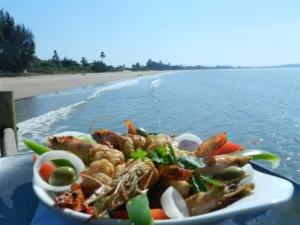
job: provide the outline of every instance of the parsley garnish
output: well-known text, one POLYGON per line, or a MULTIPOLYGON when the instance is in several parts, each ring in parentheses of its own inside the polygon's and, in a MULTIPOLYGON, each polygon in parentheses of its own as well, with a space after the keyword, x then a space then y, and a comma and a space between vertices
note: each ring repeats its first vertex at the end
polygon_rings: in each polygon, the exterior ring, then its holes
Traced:
POLYGON ((168 153, 166 148, 163 146, 161 146, 157 149, 153 151, 149 151, 149 154, 150 152, 152 162, 157 166, 162 164, 167 165, 175 165, 176 163, 176 158, 174 150, 171 144, 168 144, 170 152, 168 153))
POLYGON ((145 159, 148 153, 142 149, 140 148, 139 148, 135 151, 137 152, 132 152, 130 155, 131 158, 136 159, 140 159, 138 158, 142 159, 145 159))

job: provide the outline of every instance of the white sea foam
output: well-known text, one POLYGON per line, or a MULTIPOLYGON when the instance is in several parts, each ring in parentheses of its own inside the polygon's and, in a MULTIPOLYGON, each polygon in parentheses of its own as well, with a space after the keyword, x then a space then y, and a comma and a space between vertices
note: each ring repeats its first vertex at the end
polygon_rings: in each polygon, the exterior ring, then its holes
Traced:
POLYGON ((139 79, 132 79, 134 80, 129 80, 123 81, 109 85, 101 87, 95 91, 92 95, 87 98, 90 99, 94 98, 98 96, 105 91, 114 90, 120 89, 125 87, 130 86, 136 85, 139 81, 139 79))
POLYGON ((81 93, 90 92, 97 90, 99 88, 95 88, 93 89, 78 91, 71 92, 56 94, 46 95, 38 96, 38 98, 47 98, 51 97, 50 98, 54 97, 58 97, 68 95, 72 95, 81 93))
POLYGON ((161 83, 161 79, 159 78, 154 80, 151 82, 151 88, 158 88, 159 87, 161 83))
POLYGON ((157 75, 150 78, 154 78, 155 79, 160 77, 160 75, 157 75))
MULTIPOLYGON (((131 86, 136 84, 140 81, 137 79, 121 81, 120 82, 108 85, 95 89, 85 91, 95 91, 86 101, 82 101, 56 110, 51 111, 37 117, 18 123, 17 125, 19 129, 18 133, 20 141, 23 137, 29 138, 32 140, 41 143, 45 142, 45 136, 61 131, 61 127, 50 131, 50 128, 52 124, 59 120, 67 118, 71 112, 73 112, 77 106, 81 105, 88 102, 88 100, 94 98, 98 96, 105 91, 115 90, 120 89, 124 87, 131 86)), ((21 151, 25 149, 25 146, 22 141, 19 142, 19 148, 21 151)), ((86 92, 84 91, 79 91, 77 92, 64 93, 60 95, 78 94, 77 93, 86 92)), ((53 97, 55 96, 50 96, 53 97)))
POLYGON ((154 74, 141 77, 138 78, 140 79, 144 79, 142 80, 151 79, 156 79, 161 77, 162 76, 168 75, 172 75, 180 72, 176 71, 172 71, 170 72, 163 72, 154 74))
POLYGON ((166 72, 157 74, 155 74, 159 76, 166 75, 171 75, 179 73, 181 71, 170 71, 172 72, 166 72))
POLYGON ((88 101, 82 101, 76 103, 69 106, 63 107, 57 110, 51 111, 44 114, 19 123, 17 125, 19 129, 18 134, 19 136, 19 147, 21 151, 24 149, 25 145, 20 140, 22 140, 22 137, 27 137, 34 141, 43 142, 45 137, 48 133, 51 125, 57 121, 62 119, 66 119, 71 112, 75 110, 76 107, 83 104, 87 102, 88 101))

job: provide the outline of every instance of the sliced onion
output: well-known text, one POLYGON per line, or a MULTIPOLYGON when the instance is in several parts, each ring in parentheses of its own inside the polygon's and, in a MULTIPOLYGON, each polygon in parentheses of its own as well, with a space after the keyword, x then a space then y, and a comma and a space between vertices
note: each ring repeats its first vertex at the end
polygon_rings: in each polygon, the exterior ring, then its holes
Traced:
POLYGON ((181 195, 175 188, 171 186, 164 192, 161 198, 161 201, 162 207, 165 213, 168 217, 172 219, 176 219, 188 217, 190 216, 189 211, 188 209, 185 201, 181 195))
POLYGON ((174 148, 178 148, 179 143, 177 143, 177 142, 173 140, 171 143, 173 147, 174 148))
POLYGON ((255 172, 251 165, 249 163, 244 166, 243 167, 244 171, 245 170, 247 177, 240 181, 240 184, 245 185, 249 184, 254 183, 255 179, 255 172))
POLYGON ((186 134, 182 134, 175 138, 175 140, 178 144, 178 148, 182 150, 184 150, 192 152, 196 150, 197 150, 198 146, 202 143, 203 143, 201 139, 195 135, 190 133, 184 133, 186 134))
POLYGON ((44 189, 48 191, 57 192, 63 192, 67 190, 69 190, 71 185, 61 186, 54 186, 49 184, 41 178, 40 174, 39 173, 41 167, 43 163, 58 159, 64 159, 68 160, 72 163, 75 168, 77 176, 77 180, 75 182, 79 184, 82 180, 79 173, 86 169, 85 168, 83 161, 78 157, 72 153, 71 153, 64 151, 58 150, 54 150, 56 151, 51 151, 44 153, 38 157, 34 165, 33 171, 34 175, 34 178, 37 183, 37 185, 44 189))

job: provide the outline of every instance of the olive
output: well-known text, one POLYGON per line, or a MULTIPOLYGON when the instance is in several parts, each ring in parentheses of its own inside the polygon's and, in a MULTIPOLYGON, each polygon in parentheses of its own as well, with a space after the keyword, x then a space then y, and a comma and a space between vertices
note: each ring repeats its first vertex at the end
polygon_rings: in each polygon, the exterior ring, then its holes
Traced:
POLYGON ((76 173, 74 169, 70 167, 64 166, 63 167, 59 167, 56 169, 54 171, 51 175, 49 179, 49 184, 53 185, 54 186, 62 186, 69 185, 75 182, 76 178, 76 173))
POLYGON ((231 166, 231 167, 226 168, 223 173, 222 176, 224 178, 229 180, 239 178, 245 175, 246 172, 245 171, 243 168, 235 166, 231 166))
POLYGON ((143 136, 147 138, 149 135, 149 133, 143 128, 136 128, 136 133, 141 136, 143 136))

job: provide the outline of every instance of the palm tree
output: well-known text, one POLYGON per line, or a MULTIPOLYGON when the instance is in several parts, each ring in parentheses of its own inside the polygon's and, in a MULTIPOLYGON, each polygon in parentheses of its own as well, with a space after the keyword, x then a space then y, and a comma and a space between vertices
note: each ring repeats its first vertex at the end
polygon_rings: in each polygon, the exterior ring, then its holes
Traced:
POLYGON ((81 61, 82 66, 85 67, 88 65, 88 62, 85 57, 82 57, 80 63, 81 61))
POLYGON ((105 57, 106 56, 104 52, 102 51, 100 54, 100 56, 103 60, 105 57))

